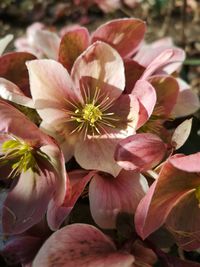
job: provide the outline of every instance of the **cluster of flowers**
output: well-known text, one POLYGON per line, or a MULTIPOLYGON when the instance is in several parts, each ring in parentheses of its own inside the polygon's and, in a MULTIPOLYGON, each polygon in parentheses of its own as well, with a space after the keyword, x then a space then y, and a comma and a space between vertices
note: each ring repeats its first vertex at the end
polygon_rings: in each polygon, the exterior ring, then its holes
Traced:
POLYGON ((200 153, 186 155, 174 153, 187 141, 191 127, 191 119, 187 119, 174 130, 168 130, 163 123, 174 118, 190 115, 200 107, 198 98, 184 81, 177 77, 179 69, 185 58, 184 50, 174 46, 170 38, 166 38, 149 45, 143 43, 146 26, 144 22, 138 19, 131 18, 113 20, 99 27, 90 35, 87 29, 78 25, 62 29, 60 33, 46 29, 44 25, 37 23, 28 28, 26 37, 19 39, 15 42, 18 51, 2 54, 5 48, 13 36, 9 35, 0 40, 0 131, 1 207, 2 233, 5 238, 1 254, 10 262, 34 267, 67 266, 107 266, 111 267, 152 266, 158 257, 169 264, 173 262, 174 266, 193 266, 192 263, 168 256, 147 237, 164 225, 174 241, 184 250, 193 250, 200 247, 200 153), (68 219, 75 204, 85 194, 88 198, 94 225, 76 223, 70 225, 68 219), (131 218, 132 226, 123 225, 120 237, 114 242, 103 233, 104 229, 119 229, 119 223, 127 213, 131 218), (80 167, 75 170, 70 169, 66 172, 66 164, 73 156, 80 167))

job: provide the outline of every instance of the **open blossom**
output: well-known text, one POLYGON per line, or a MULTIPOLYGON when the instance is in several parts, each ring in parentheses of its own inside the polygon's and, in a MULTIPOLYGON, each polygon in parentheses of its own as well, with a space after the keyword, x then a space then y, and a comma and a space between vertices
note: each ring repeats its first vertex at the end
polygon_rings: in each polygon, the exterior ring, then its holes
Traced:
POLYGON ((199 205, 200 201, 200 152, 187 156, 179 154, 172 156, 165 162, 161 168, 158 178, 152 185, 144 198, 143 198, 138 206, 135 217, 136 230, 141 237, 145 238, 165 223, 166 226, 176 239, 179 245, 185 250, 192 250, 200 247, 200 233, 199 229, 200 219, 199 205))
MULTIPOLYGON (((125 84, 123 61, 117 52, 110 46, 102 42, 96 42, 85 51, 75 62, 72 71, 71 78, 66 70, 62 65, 55 61, 49 60, 35 60, 27 63, 30 77, 30 84, 32 96, 37 110, 43 121, 42 126, 51 132, 55 133, 63 139, 63 148, 67 159, 74 155, 78 163, 85 169, 95 169, 107 172, 116 176, 120 170, 113 158, 115 148, 120 139, 135 133, 135 129, 138 119, 138 102, 135 96, 122 94, 125 84)), ((144 82, 143 87, 148 90, 149 84, 144 82)))
POLYGON ((48 216, 48 224, 52 229, 52 221, 57 209, 53 209, 55 213, 52 212, 52 207, 57 207, 62 204, 65 195, 66 185, 66 176, 64 162, 62 153, 57 145, 52 138, 43 133, 25 116, 12 106, 0 100, 0 117, 1 121, 0 128, 0 138, 1 150, 0 158, 1 180, 6 183, 11 177, 13 182, 11 186, 12 190, 8 191, 3 202, 2 219, 3 232, 7 234, 20 233, 29 228, 33 225, 40 221, 50 207, 51 216, 48 216))

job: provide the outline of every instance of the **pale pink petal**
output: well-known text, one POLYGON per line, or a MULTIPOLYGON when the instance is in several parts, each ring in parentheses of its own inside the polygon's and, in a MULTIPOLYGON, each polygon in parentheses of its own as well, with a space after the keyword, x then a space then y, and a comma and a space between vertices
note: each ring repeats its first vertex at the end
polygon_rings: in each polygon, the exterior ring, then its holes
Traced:
POLYGON ((177 62, 179 65, 183 62, 185 58, 185 54, 183 50, 178 48, 170 48, 172 49, 167 49, 160 54, 152 61, 151 62, 146 69, 142 77, 142 79, 146 79, 150 76, 156 72, 159 72, 160 70, 164 70, 168 73, 170 74, 177 69, 177 62))
POLYGON ((56 266, 69 267, 79 266, 84 267, 102 267, 106 266, 115 267, 133 267, 134 258, 133 256, 124 252, 117 252, 114 243, 106 236, 99 230, 93 226, 84 224, 74 224, 65 227, 60 230, 56 232, 48 239, 40 250, 35 259, 33 263, 33 267, 48 267, 58 265, 56 266))
POLYGON ((143 176, 136 172, 126 171, 121 171, 116 178, 106 174, 96 174, 90 183, 89 188, 89 192, 90 208, 92 216, 96 223, 102 228, 116 228, 116 221, 117 215, 121 212, 126 212, 132 214, 134 213, 139 202, 144 195, 148 188, 148 185, 146 180, 143 176))
POLYGON ((151 77, 148 81, 151 83, 154 88, 156 92, 157 98, 156 104, 158 109, 158 115, 165 118, 165 117, 169 117, 177 101, 177 99, 179 92, 179 86, 176 79, 170 76, 162 75, 158 75, 151 77))
POLYGON ((139 128, 148 120, 152 113, 156 103, 157 98, 155 90, 152 85, 148 82, 144 80, 138 80, 135 85, 135 86, 132 91, 132 94, 137 97, 138 100, 140 104, 140 110, 139 119, 138 123, 137 128, 139 128))
POLYGON ((67 175, 66 173, 66 185, 65 198, 61 205, 60 206, 56 205, 51 202, 48 208, 48 212, 47 217, 49 224, 53 230, 57 230, 65 219, 67 218, 83 191, 88 182, 90 181, 94 174, 94 172, 90 172, 83 170, 79 170, 81 171, 73 171, 67 175))
POLYGON ((170 160, 170 163, 175 167, 180 170, 188 172, 200 172, 200 152, 193 154, 185 156, 186 155, 180 155, 176 157, 172 157, 170 160))
POLYGON ((200 223, 200 219, 199 204, 194 192, 189 192, 191 193, 186 194, 181 200, 172 210, 169 215, 167 219, 166 225, 168 229, 174 236, 177 241, 178 245, 182 247, 185 250, 189 250, 187 251, 194 250, 200 247, 200 231, 199 227, 200 223))
POLYGON ((172 145, 176 150, 183 146, 190 134, 190 133, 192 126, 192 119, 188 119, 184 121, 175 129, 175 130, 172 136, 171 141, 172 145))
POLYGON ((76 144, 74 156, 82 168, 102 171, 107 172, 113 175, 113 176, 117 176, 121 169, 114 159, 114 153, 117 143, 122 139, 117 139, 116 135, 112 134, 114 135, 105 136, 101 138, 96 137, 88 138, 85 140, 81 140, 76 144))
POLYGON ((0 78, 0 97, 4 99, 15 103, 21 105, 31 108, 34 108, 33 100, 30 98, 24 95, 24 94, 17 85, 3 78, 0 78))
POLYGON ((139 134, 136 134, 122 140, 117 146, 115 154, 115 158, 118 164, 123 168, 127 170, 145 171, 154 167, 162 160, 165 155, 167 151, 166 146, 163 142, 158 136, 148 133, 143 133, 139 134))
POLYGON ((80 85, 79 83, 82 77, 86 76, 93 78, 98 82, 93 85, 93 90, 98 87, 101 91, 102 84, 107 84, 111 87, 108 92, 110 99, 114 100, 119 97, 124 89, 125 85, 125 81, 124 68, 123 61, 119 54, 109 45, 102 42, 96 42, 88 48, 85 52, 81 54, 75 62, 72 71, 72 77, 75 82, 76 89, 77 91, 80 85))
POLYGON ((42 60, 36 60, 28 62, 27 65, 29 73, 30 81, 30 86, 32 97, 34 101, 36 109, 43 120, 47 123, 51 123, 61 119, 65 120, 68 116, 65 109, 68 104, 66 99, 74 98, 73 85, 70 77, 66 69, 59 63, 55 61, 48 59, 42 60))
POLYGON ((57 60, 58 58, 59 47, 60 43, 60 39, 56 33, 50 31, 44 30, 38 30, 35 32, 34 39, 34 43, 38 45, 37 46, 43 53, 48 58, 57 60))
POLYGON ((3 215, 2 219, 3 231, 6 234, 17 234, 22 232, 29 228, 33 225, 39 222, 44 215, 47 209, 48 204, 52 196, 55 189, 55 182, 54 177, 51 177, 50 173, 44 173, 40 171, 40 173, 35 173, 31 170, 29 170, 21 174, 16 186, 12 190, 8 195, 4 203, 3 210, 3 215))
POLYGON ((143 239, 156 230, 166 221, 167 217, 174 206, 180 201, 182 197, 190 191, 199 186, 200 180, 200 176, 194 173, 187 173, 181 170, 176 169, 170 162, 173 158, 176 159, 176 157, 172 157, 170 161, 166 162, 162 168, 158 178, 153 184, 150 188, 145 197, 143 198, 138 206, 135 217, 135 221, 136 229, 138 233, 143 239))
POLYGON ((9 34, 4 37, 0 39, 0 55, 2 55, 8 44, 12 41, 13 37, 13 35, 11 34, 9 34))
POLYGON ((80 27, 72 31, 72 30, 68 32, 62 37, 59 49, 59 62, 61 62, 69 72, 70 72, 74 62, 77 58, 89 45, 89 33, 87 29, 88 28, 80 27))
POLYGON ((75 135, 69 135, 67 130, 64 136, 60 135, 56 128, 56 123, 52 124, 49 124, 43 121, 42 121, 40 125, 40 129, 45 133, 53 137, 58 143, 61 148, 63 154, 65 159, 65 162, 67 162, 70 160, 74 153, 74 146, 77 141, 77 136, 75 135))
POLYGON ((178 83, 179 83, 180 91, 178 96, 176 105, 175 105, 173 110, 172 113, 174 117, 182 117, 190 115, 196 112, 200 107, 200 103, 198 95, 193 91, 191 89, 189 85, 184 81, 180 79, 177 79, 178 83))
POLYGON ((4 55, 0 57, 0 77, 4 78, 12 82, 18 86, 23 92, 26 96, 30 96, 29 84, 28 73, 25 63, 26 61, 35 59, 35 56, 31 54, 23 52, 12 52, 14 53, 9 53, 4 55))
POLYGON ((92 42, 98 41, 99 40, 105 42, 109 44, 119 52, 122 57, 127 57, 133 55, 133 54, 138 48, 144 37, 145 31, 146 30, 145 23, 141 20, 133 18, 127 18, 123 19, 119 19, 113 20, 104 24, 101 26, 93 33, 92 38, 92 42))
POLYGON ((136 61, 143 66, 146 67, 158 56, 167 49, 171 48, 173 47, 173 43, 171 38, 167 37, 159 40, 150 44, 143 44, 143 46, 142 46, 134 57, 135 62, 136 61))

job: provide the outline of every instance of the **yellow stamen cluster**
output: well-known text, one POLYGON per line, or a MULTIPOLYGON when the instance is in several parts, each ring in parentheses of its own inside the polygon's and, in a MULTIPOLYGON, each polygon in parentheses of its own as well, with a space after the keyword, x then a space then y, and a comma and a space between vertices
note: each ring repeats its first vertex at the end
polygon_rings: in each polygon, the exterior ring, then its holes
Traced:
POLYGON ((66 100, 72 107, 75 111, 67 111, 67 113, 71 115, 68 121, 73 121, 78 123, 78 124, 71 133, 83 131, 85 138, 88 133, 93 135, 96 134, 100 134, 101 131, 105 133, 106 131, 105 126, 115 128, 115 122, 119 121, 119 119, 115 116, 113 112, 111 112, 107 113, 106 111, 113 105, 113 101, 111 100, 110 99, 108 95, 100 95, 100 90, 97 86, 93 96, 92 98, 90 94, 91 93, 84 91, 85 96, 84 103, 85 104, 77 104, 68 100, 66 100))
POLYGON ((4 155, 0 157, 0 166, 6 165, 7 164, 11 164, 12 171, 8 176, 13 178, 20 174, 20 173, 25 172, 29 169, 33 169, 37 165, 36 162, 35 158, 33 154, 33 148, 27 143, 21 140, 17 139, 10 139, 12 140, 5 141, 2 145, 2 151, 4 155))

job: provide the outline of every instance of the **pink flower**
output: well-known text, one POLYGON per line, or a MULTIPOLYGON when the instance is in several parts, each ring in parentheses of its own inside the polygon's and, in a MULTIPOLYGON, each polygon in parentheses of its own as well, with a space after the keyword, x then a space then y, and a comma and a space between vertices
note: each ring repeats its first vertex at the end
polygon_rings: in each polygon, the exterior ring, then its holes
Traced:
MULTIPOLYGON (((102 42, 96 42, 85 51, 74 63, 71 75, 72 79, 64 67, 60 64, 52 60, 35 60, 27 63, 30 79, 30 86, 33 99, 37 110, 43 121, 41 127, 55 135, 55 132, 62 141, 62 145, 67 161, 73 154, 78 162, 83 168, 105 171, 115 176, 119 173, 120 169, 114 160, 114 151, 117 143, 123 138, 135 133, 135 129, 138 119, 138 102, 135 96, 122 94, 124 88, 125 82, 123 62, 118 53, 110 46, 102 42)), ((147 92, 150 85, 146 82, 143 85, 147 92)))
MULTIPOLYGON (((59 148, 55 143, 52 138, 43 133, 30 121, 20 112, 12 106, 0 100, 0 118, 1 122, 0 127, 1 139, 0 137, 1 149, 0 164, 3 182, 7 178, 14 178, 11 191, 8 191, 3 202, 3 212, 2 218, 3 232, 7 234, 15 234, 20 233, 29 228, 41 220, 44 215, 49 207, 57 207, 62 204, 65 196, 66 186, 66 176, 63 155, 59 148)), ((53 229, 51 220, 48 221, 49 226, 53 229)))
POLYGON ((33 262, 33 267, 43 267, 41 266, 49 267, 57 264, 57 266, 70 267, 76 266, 89 267, 95 266, 99 267, 103 266, 118 267, 132 267, 141 264, 150 267, 155 261, 156 257, 154 253, 150 250, 141 245, 139 245, 137 240, 130 250, 123 249, 118 249, 112 240, 98 229, 93 226, 85 224, 74 224, 62 228, 52 235, 44 244, 36 256, 33 262), (135 254, 133 256, 131 249, 132 249, 135 254))
POLYGON ((135 217, 136 230, 143 239, 145 238, 165 223, 166 227, 174 236, 181 247, 185 250, 192 250, 200 247, 200 214, 199 210, 200 196, 200 153, 196 153, 188 156, 182 155, 175 155, 169 158, 163 165, 160 171, 158 179, 154 182, 147 193, 138 206, 135 217))
POLYGON ((0 39, 0 55, 2 55, 8 44, 12 41, 13 37, 13 35, 9 34, 4 37, 0 39))

